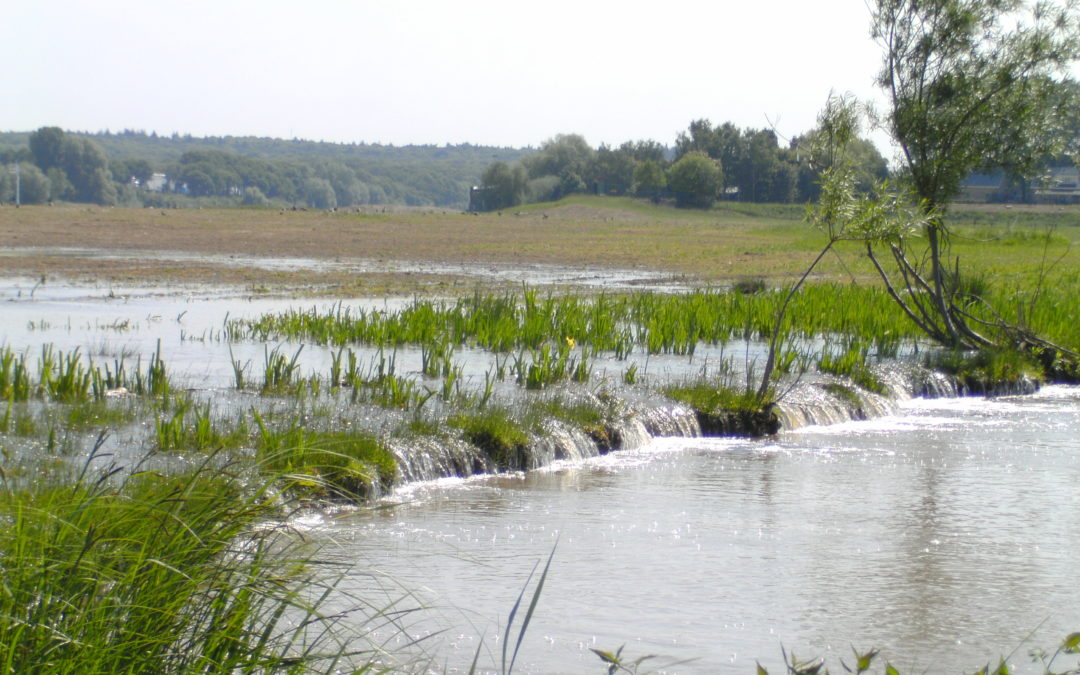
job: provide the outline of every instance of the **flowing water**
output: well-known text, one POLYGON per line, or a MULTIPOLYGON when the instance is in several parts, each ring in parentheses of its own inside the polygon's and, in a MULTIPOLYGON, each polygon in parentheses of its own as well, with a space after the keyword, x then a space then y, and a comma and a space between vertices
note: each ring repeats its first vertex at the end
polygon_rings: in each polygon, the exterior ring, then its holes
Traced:
MULTIPOLYGON (((646 408, 623 423, 624 450, 601 456, 575 449, 588 444, 568 429, 553 428, 536 451, 555 463, 523 474, 423 481, 404 486, 375 508, 304 516, 292 524, 323 545, 323 554, 354 566, 342 583, 341 610, 354 595, 373 606, 409 610, 397 617, 402 633, 386 626, 374 633, 391 647, 432 655, 435 672, 464 672, 479 648, 483 665, 498 664, 506 617, 523 587, 531 594, 530 570, 553 558, 515 673, 605 672, 592 648, 615 650, 622 644, 629 659, 655 654, 642 667, 672 673, 753 672, 755 661, 782 673, 781 646, 800 657, 825 656, 835 673, 852 648, 877 648, 903 672, 969 672, 1008 654, 1014 672, 1034 671, 1026 651, 1033 646, 1050 648, 1080 625, 1075 578, 1080 554, 1080 388, 1048 387, 1032 396, 867 401, 868 421, 848 422, 812 401, 785 411, 786 421, 840 423, 804 427, 763 440, 702 439, 679 408, 646 408)), ((202 391, 229 390, 233 359, 260 364, 266 347, 260 344, 228 344, 218 336, 225 316, 250 315, 305 303, 196 296, 117 295, 110 290, 0 285, 4 306, 3 344, 22 350, 47 342, 101 359, 148 357, 160 340, 169 371, 202 391)), ((395 448, 414 478, 469 460, 467 447, 395 448)), ((655 358, 641 367, 673 378, 694 372, 724 356, 702 348, 695 360, 655 358)), ((305 349, 306 369, 325 372, 330 350, 305 349)), ((402 353, 403 371, 418 369, 418 354, 402 353)))
POLYGON ((303 522, 313 532, 325 535, 329 554, 357 563, 358 574, 345 585, 375 603, 411 593, 398 607, 428 606, 405 620, 413 637, 433 636, 427 645, 451 673, 465 670, 483 639, 486 660, 497 664, 503 623, 534 565, 555 553, 516 671, 541 673, 604 672, 591 648, 618 649, 630 657, 658 655, 644 665, 657 668, 685 658, 694 661, 661 669, 679 673, 753 672, 755 661, 781 673, 781 646, 801 657, 826 656, 835 673, 852 646, 878 649, 903 672, 970 672, 1005 655, 1016 672, 1037 670, 1028 657, 1029 647, 1053 648, 1080 624, 1075 580, 1080 561, 1080 389, 1049 386, 1034 396, 991 399, 917 399, 903 403, 896 414, 868 421, 805 428, 760 441, 690 438, 661 438, 633 450, 519 475, 430 483, 400 492, 393 507, 303 522))

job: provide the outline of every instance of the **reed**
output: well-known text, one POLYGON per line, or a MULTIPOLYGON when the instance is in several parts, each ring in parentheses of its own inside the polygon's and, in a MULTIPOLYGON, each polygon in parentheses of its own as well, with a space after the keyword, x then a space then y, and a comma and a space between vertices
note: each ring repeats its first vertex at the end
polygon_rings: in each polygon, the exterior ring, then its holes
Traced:
POLYGON ((348 652, 343 628, 331 614, 320 609, 330 587, 311 554, 282 530, 259 526, 276 515, 270 484, 252 485, 240 480, 240 467, 214 458, 171 476, 108 464, 96 469, 103 459, 97 452, 68 482, 0 481, 0 567, 5 591, 0 596, 0 663, 6 672, 88 673, 335 672, 348 652))
POLYGON ((867 364, 869 348, 857 340, 853 340, 848 342, 844 349, 838 352, 828 347, 823 350, 817 361, 817 367, 819 371, 847 378, 857 385, 866 390, 881 394, 885 394, 885 385, 867 364))

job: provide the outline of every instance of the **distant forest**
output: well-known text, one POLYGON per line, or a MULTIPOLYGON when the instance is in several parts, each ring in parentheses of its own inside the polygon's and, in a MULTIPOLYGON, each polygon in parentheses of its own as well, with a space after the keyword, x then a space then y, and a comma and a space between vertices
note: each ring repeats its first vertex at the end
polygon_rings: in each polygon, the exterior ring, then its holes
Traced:
MULTIPOLYGON (((348 144, 250 137, 216 137, 168 136, 138 131, 79 133, 46 126, 32 132, 0 132, 0 163, 10 169, 0 171, 0 202, 41 203, 59 201, 154 207, 240 206, 331 209, 384 204, 496 211, 527 203, 552 201, 573 193, 630 195, 692 208, 709 208, 717 199, 781 203, 816 201, 823 164, 811 160, 818 130, 783 140, 771 129, 746 129, 702 119, 692 121, 671 147, 651 140, 628 141, 618 146, 591 147, 580 134, 559 134, 535 148, 506 148, 470 145, 414 145, 348 144)), ((1047 158, 1030 179, 1005 172, 972 175, 964 186, 965 199, 984 201, 1080 201, 1075 168, 1070 157, 1047 158)), ((888 175, 888 164, 872 143, 860 139, 849 150, 859 188, 866 190, 888 175)))
MULTIPOLYGON (((346 144, 250 137, 194 137, 187 135, 160 135, 138 131, 90 133, 67 132, 55 127, 44 127, 33 132, 0 132, 0 164, 9 165, 19 162, 21 203, 40 203, 52 200, 88 202, 110 205, 177 207, 204 205, 269 205, 328 208, 380 203, 464 209, 468 204, 470 188, 478 183, 484 169, 494 161, 515 162, 530 150, 469 145, 414 145, 346 144)), ((15 199, 15 177, 9 170, 0 172, 0 199, 7 203, 15 199)))

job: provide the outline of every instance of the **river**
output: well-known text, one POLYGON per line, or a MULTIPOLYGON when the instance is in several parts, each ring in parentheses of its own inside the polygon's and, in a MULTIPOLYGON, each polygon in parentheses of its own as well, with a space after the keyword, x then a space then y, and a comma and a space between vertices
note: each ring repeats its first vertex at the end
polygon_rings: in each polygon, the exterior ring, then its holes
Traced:
POLYGON ((1015 673, 1037 671, 1027 653, 1031 647, 1053 648, 1080 625, 1075 579, 1080 566, 1080 388, 1048 387, 1031 397, 908 400, 894 416, 824 427, 809 427, 761 441, 690 438, 657 439, 642 448, 517 476, 445 481, 409 488, 392 498, 392 507, 305 522, 312 531, 324 534, 328 554, 359 563, 345 587, 378 604, 396 599, 401 607, 426 607, 403 618, 412 637, 432 636, 425 645, 450 672, 464 672, 483 636, 483 660, 498 664, 502 627, 532 568, 555 552, 515 673, 604 672, 593 647, 612 651, 625 644, 624 657, 654 656, 642 668, 672 673, 753 672, 755 662, 782 673, 781 648, 802 658, 821 655, 837 673, 841 656, 850 664, 851 647, 877 650, 903 672, 970 672, 1006 655, 1015 673))
MULTIPOLYGON (((1006 655, 1013 672, 1038 672, 1027 655, 1030 647, 1053 649, 1066 634, 1080 629, 1076 584, 1080 550, 1080 388, 1052 386, 1023 397, 915 399, 901 402, 894 414, 866 421, 806 427, 761 440, 659 438, 630 449, 521 474, 442 480, 404 486, 376 507, 306 515, 292 524, 322 546, 321 555, 352 566, 341 585, 340 609, 359 596, 370 609, 352 614, 359 625, 372 607, 393 607, 395 624, 372 629, 372 636, 400 654, 429 658, 434 672, 465 672, 478 650, 483 667, 498 665, 507 616, 524 588, 526 605, 538 579, 529 572, 552 561, 514 670, 519 673, 605 672, 593 649, 617 650, 630 660, 650 655, 641 671, 675 673, 752 672, 757 661, 774 673, 783 672, 782 649, 801 658, 824 656, 833 672, 841 672, 840 657, 850 662, 851 647, 877 649, 902 672, 971 672, 1006 655)), ((256 344, 229 345, 220 338, 224 317, 277 309, 290 303, 196 297, 116 296, 110 289, 3 286, 5 305, 4 345, 34 353, 45 342, 103 359, 147 357, 160 343, 170 368, 204 390, 229 388, 232 358, 259 363, 266 347, 256 344)), ((325 365, 329 352, 308 348, 304 353, 325 365)))

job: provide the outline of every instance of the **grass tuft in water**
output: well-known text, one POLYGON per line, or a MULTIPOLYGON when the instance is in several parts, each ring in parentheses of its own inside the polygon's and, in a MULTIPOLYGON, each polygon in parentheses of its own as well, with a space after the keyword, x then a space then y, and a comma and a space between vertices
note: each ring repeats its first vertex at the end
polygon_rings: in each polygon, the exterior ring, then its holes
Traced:
POLYGON ((948 374, 955 378, 962 391, 972 394, 1016 393, 1037 385, 1042 380, 1043 371, 1040 365, 1034 362, 1030 356, 1013 350, 983 350, 976 352, 946 351, 932 354, 927 360, 927 366, 948 374))
POLYGON ((502 470, 518 470, 528 468, 528 458, 526 450, 529 439, 527 432, 522 424, 514 420, 506 408, 492 406, 480 411, 463 413, 451 416, 447 421, 448 424, 461 430, 465 439, 485 453, 502 470))
POLYGON ((260 463, 273 472, 290 476, 298 493, 306 497, 363 501, 389 490, 397 478, 397 464, 393 455, 380 440, 371 434, 355 431, 344 432, 314 431, 296 425, 281 431, 272 430, 262 417, 255 414, 260 433, 257 450, 260 463))

